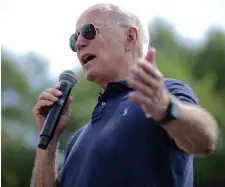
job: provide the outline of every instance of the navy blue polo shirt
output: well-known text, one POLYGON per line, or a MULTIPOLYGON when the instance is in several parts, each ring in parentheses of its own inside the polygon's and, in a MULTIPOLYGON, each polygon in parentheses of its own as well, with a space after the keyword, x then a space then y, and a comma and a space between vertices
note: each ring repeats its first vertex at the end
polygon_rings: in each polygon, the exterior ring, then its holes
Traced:
MULTIPOLYGON (((91 121, 76 132, 72 137, 70 141, 66 152, 64 164, 59 173, 58 180, 60 187, 193 187, 193 156, 186 153, 178 148, 173 141, 159 125, 154 123, 151 118, 146 118, 144 113, 140 107, 128 98, 128 93, 132 91, 128 86, 127 88, 125 80, 120 82, 113 82, 109 83, 105 91, 100 97, 92 115, 91 121)), ((182 101, 187 103, 198 104, 196 97, 191 88, 182 82, 174 79, 165 79, 164 83, 169 92, 182 101)))

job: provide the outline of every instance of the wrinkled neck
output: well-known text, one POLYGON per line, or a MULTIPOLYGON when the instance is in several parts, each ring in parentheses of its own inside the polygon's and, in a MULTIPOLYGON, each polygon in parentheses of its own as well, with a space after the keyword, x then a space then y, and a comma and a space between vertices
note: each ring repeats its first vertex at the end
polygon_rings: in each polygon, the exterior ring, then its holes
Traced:
POLYGON ((135 67, 135 65, 140 59, 134 56, 130 56, 130 58, 122 59, 121 58, 120 66, 113 70, 111 70, 115 72, 111 74, 111 77, 107 77, 107 79, 106 79, 100 84, 99 85, 101 89, 102 94, 103 93, 107 86, 110 82, 118 82, 122 80, 128 79, 128 78, 132 77, 132 75, 131 70, 134 65, 135 67))

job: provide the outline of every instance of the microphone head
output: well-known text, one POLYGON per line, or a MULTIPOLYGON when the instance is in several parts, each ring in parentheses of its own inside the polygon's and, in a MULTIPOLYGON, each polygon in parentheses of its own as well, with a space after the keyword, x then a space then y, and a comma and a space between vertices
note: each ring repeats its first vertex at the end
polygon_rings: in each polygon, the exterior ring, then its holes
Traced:
POLYGON ((62 72, 59 76, 59 82, 64 80, 65 81, 69 81, 67 82, 71 83, 72 86, 74 86, 77 82, 76 76, 74 72, 70 70, 66 70, 62 72))

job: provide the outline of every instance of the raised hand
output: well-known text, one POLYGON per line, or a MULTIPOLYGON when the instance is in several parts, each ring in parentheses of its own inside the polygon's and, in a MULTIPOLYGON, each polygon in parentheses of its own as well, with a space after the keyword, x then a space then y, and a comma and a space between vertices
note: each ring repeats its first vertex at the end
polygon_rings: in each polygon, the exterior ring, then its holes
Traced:
POLYGON ((170 99, 169 95, 165 87, 164 88, 164 83, 163 76, 157 68, 156 66, 155 55, 156 52, 155 49, 151 49, 147 54, 144 60, 137 62, 137 64, 133 67, 132 72, 135 79, 129 79, 128 84, 136 91, 129 94, 129 98, 131 99, 139 105, 141 106, 141 107, 144 111, 147 117, 151 117, 155 120, 160 120, 165 116, 166 112, 170 99))

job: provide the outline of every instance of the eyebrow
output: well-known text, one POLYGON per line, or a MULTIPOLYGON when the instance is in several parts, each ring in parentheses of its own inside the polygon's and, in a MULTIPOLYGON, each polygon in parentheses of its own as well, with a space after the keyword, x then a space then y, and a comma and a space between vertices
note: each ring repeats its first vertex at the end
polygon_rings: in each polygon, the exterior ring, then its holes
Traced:
POLYGON ((80 33, 80 28, 76 28, 75 31, 75 33, 78 33, 78 29, 80 33))
POLYGON ((79 29, 79 33, 80 31, 84 25, 80 25, 77 27, 76 25, 75 32, 76 33, 77 33, 79 29))
POLYGON ((131 27, 132 25, 120 23, 118 25, 125 28, 131 27))

